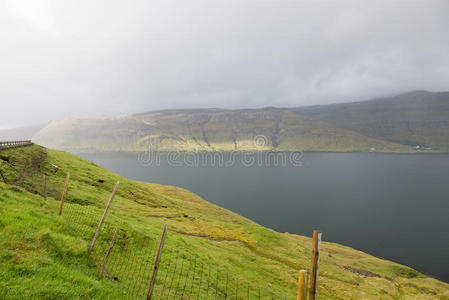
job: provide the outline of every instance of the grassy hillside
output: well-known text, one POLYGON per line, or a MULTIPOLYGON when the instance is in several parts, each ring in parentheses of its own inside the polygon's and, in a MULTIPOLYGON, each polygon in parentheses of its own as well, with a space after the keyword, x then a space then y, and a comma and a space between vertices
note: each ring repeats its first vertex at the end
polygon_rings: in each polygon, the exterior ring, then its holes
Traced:
MULTIPOLYGON (((83 236, 57 215, 58 198, 67 170, 72 174, 67 196, 67 204, 99 212, 102 210, 116 181, 122 181, 111 209, 111 215, 121 220, 133 231, 159 238, 163 224, 169 224, 167 246, 178 249, 187 255, 209 263, 251 282, 291 298, 295 297, 298 269, 310 267, 311 238, 284 233, 277 233, 229 211, 209 203, 192 193, 183 189, 129 180, 68 153, 44 149, 36 145, 28 147, 0 151, 0 167, 8 182, 16 185, 0 182, 0 298, 12 299, 33 298, 123 298, 123 293, 118 282, 99 278, 95 265, 85 254, 91 238, 83 236), (41 195, 42 172, 50 174, 49 198, 45 201, 41 195)), ((320 299, 449 299, 449 285, 428 277, 410 268, 340 245, 323 242, 320 270, 319 289, 320 299)))
POLYGON ((238 110, 209 109, 160 111, 119 117, 72 119, 53 121, 43 128, 33 136, 33 140, 48 147, 76 152, 131 151, 146 151, 150 145, 153 149, 164 151, 176 150, 185 151, 232 151, 273 150, 328 151, 369 151, 392 152, 414 152, 416 146, 421 146, 420 151, 449 151, 449 93, 412 92, 392 97, 359 102, 286 109, 271 108, 238 110), (254 137, 264 136, 262 145, 255 146, 254 137))
POLYGON ((77 152, 128 151, 146 151, 150 145, 154 150, 168 151, 172 150, 189 151, 241 151, 264 150, 341 151, 369 151, 372 147, 379 151, 406 151, 406 147, 390 142, 386 142, 333 126, 325 122, 314 120, 308 117, 286 109, 267 108, 256 110, 180 110, 155 112, 139 115, 109 118, 71 119, 51 122, 32 139, 49 147, 77 152), (256 137, 260 137, 257 146, 254 141, 256 137))
POLYGON ((436 150, 449 151, 449 92, 443 92, 435 93, 423 91, 417 91, 396 96, 368 101, 309 107, 296 109, 299 113, 307 115, 311 118, 327 122, 335 126, 356 132, 369 137, 412 146, 430 147, 436 150))

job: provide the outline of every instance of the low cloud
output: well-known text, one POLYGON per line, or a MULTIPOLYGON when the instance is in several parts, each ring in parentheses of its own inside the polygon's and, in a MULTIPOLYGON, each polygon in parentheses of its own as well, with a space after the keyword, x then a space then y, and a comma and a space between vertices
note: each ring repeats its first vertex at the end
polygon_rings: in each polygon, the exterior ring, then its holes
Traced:
POLYGON ((123 2, 114 0, 78 1, 9 0, 0 3, 0 127, 41 123, 54 119, 77 116, 125 114, 157 109, 203 107, 236 108, 270 106, 296 106, 350 101, 391 94, 414 89, 449 90, 449 1, 355 1, 201 0, 184 1, 160 0, 123 2))

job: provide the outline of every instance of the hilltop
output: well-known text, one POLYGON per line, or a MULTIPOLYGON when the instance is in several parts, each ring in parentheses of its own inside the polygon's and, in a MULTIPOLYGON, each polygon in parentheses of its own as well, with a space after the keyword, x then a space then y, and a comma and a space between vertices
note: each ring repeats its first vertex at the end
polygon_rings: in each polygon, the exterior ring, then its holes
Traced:
POLYGON ((52 122, 41 130, 33 139, 45 145, 74 152, 131 151, 146 151, 150 144, 153 150, 169 151, 173 150, 188 151, 234 151, 267 150, 274 149, 278 150, 341 151, 367 151, 372 147, 385 150, 401 149, 401 145, 370 138, 357 133, 335 127, 321 121, 314 120, 306 116, 284 109, 267 109, 236 111, 208 110, 167 111, 155 112, 131 116, 104 118, 80 119, 71 119, 52 122), (262 137, 261 145, 256 146, 253 139, 257 136, 262 137))
POLYGON ((324 121, 339 127, 373 138, 411 146, 419 145, 423 148, 449 149, 449 92, 415 91, 394 96, 359 102, 317 106, 294 109, 299 113, 304 114, 314 119, 324 121))
MULTIPOLYGON (((86 252, 91 236, 83 237, 69 228, 57 214, 60 191, 66 172, 71 173, 66 203, 88 209, 102 211, 116 181, 121 182, 112 206, 112 214, 125 222, 134 231, 158 237, 164 224, 169 225, 168 244, 191 256, 234 274, 243 279, 291 298, 295 298, 298 269, 310 267, 311 241, 308 237, 272 231, 236 214, 212 204, 185 189, 129 180, 78 157, 64 152, 46 149, 36 145, 0 151, 0 167, 10 185, 0 182, 0 227, 2 234, 0 238, 0 296, 7 299, 64 297, 109 298, 119 298, 122 293, 118 282, 99 277, 95 267, 86 263, 86 252), (53 184, 49 188, 47 201, 41 195, 42 176, 43 172, 50 174, 53 184)), ((449 299, 449 285, 424 275, 408 267, 372 256, 351 248, 332 243, 323 242, 320 267, 319 294, 321 299, 449 299)))
POLYGON ((86 118, 57 120, 49 123, 32 136, 32 139, 48 147, 80 153, 87 152, 146 151, 150 146, 153 150, 168 151, 174 150, 185 151, 242 151, 265 150, 292 151, 329 151, 344 152, 348 151, 405 152, 426 151, 439 151, 444 152, 449 150, 449 92, 437 93, 418 91, 380 99, 358 102, 297 108, 272 108, 231 110, 219 109, 185 109, 157 111, 118 117, 86 118), (255 137, 260 137, 256 146, 254 142, 255 137))

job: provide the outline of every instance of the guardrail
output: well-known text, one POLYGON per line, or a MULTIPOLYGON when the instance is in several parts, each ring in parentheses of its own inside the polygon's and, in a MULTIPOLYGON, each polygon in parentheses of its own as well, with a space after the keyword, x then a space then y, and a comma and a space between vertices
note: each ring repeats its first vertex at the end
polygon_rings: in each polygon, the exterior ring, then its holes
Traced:
POLYGON ((26 146, 33 145, 33 142, 30 140, 24 140, 22 141, 0 141, 0 150, 5 149, 21 147, 26 146))

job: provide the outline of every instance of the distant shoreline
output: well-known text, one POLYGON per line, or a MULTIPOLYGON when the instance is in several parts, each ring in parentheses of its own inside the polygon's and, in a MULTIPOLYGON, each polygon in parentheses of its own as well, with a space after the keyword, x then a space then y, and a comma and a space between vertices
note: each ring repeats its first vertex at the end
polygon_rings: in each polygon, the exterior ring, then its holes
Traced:
MULTIPOLYGON (((449 150, 443 151, 444 150, 436 151, 438 150, 422 151, 357 151, 358 150, 350 151, 340 151, 318 150, 304 150, 306 151, 298 150, 283 150, 275 151, 271 150, 251 151, 246 150, 230 151, 207 151, 203 150, 199 151, 173 150, 161 150, 157 151, 151 151, 154 153, 158 153, 167 154, 173 152, 177 152, 181 154, 188 154, 195 153, 199 154, 214 153, 235 153, 239 154, 248 153, 268 153, 272 152, 287 153, 297 152, 306 153, 329 154, 349 154, 353 153, 374 154, 390 154, 413 155, 440 154, 449 154, 449 150)), ((59 151, 64 151, 78 155, 85 155, 108 154, 126 154, 135 155, 145 153, 149 151, 89 151, 87 152, 81 151, 61 150, 59 151)))

